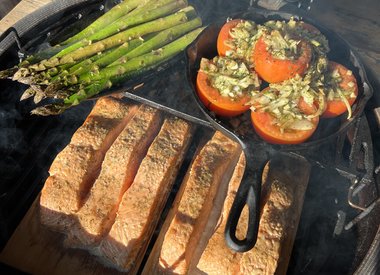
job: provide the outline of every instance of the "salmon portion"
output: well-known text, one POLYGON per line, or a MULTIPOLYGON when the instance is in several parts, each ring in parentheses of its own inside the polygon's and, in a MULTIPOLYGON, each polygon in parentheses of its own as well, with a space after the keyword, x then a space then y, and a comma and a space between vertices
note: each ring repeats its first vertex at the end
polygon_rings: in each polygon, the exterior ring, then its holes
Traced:
POLYGON ((72 219, 71 215, 77 212, 81 208, 88 193, 98 175, 106 152, 128 122, 138 109, 137 105, 127 104, 110 96, 99 99, 83 124, 74 134, 69 145, 64 148, 57 156, 53 162, 49 170, 50 175, 46 181, 41 193, 40 202, 40 215, 42 223, 57 231, 63 232, 72 225, 72 219))
MULTIPOLYGON (((225 243, 224 230, 229 210, 232 204, 244 172, 244 168, 241 157, 233 175, 220 217, 221 220, 203 253, 195 269, 190 270, 189 274, 275 274, 286 274, 287 268, 293 245, 302 208, 302 204, 310 172, 310 165, 305 161, 294 157, 280 157, 269 161, 263 172, 262 183, 260 223, 257 241, 253 249, 244 253, 240 253, 230 250, 225 243)), ((240 240, 244 237, 248 223, 248 211, 244 208, 237 229, 237 236, 240 240)))
POLYGON ((169 224, 167 231, 161 234, 165 234, 160 251, 158 260, 156 273, 177 274, 186 274, 192 261, 197 261, 198 250, 202 248, 202 235, 210 215, 213 206, 217 191, 222 182, 228 182, 240 153, 240 146, 217 131, 214 135, 200 151, 196 156, 188 172, 175 201, 173 218, 168 220, 169 224))
POLYGON ((287 186, 284 182, 274 181, 271 185, 268 200, 263 209, 260 222, 258 237, 255 247, 251 250, 243 254, 239 266, 239 274, 275 274, 281 253, 282 241, 286 233, 285 231, 289 216, 288 211, 293 202, 293 195, 287 186))
POLYGON ((77 213, 76 217, 78 221, 71 231, 66 244, 70 246, 70 239, 80 244, 72 244, 78 246, 83 246, 89 249, 98 245, 100 241, 109 231, 115 219, 119 204, 124 193, 129 187, 133 181, 139 166, 147 151, 149 146, 155 137, 161 124, 159 111, 150 107, 145 106, 141 106, 135 115, 114 142, 106 154, 100 174, 94 184, 84 205, 77 213))
MULTIPOLYGON (((243 152, 240 157, 229 184, 226 198, 225 199, 223 208, 220 216, 220 220, 217 227, 215 228, 215 232, 210 239, 197 265, 197 269, 189 273, 196 274, 210 274, 220 275, 218 274, 232 275, 236 275, 236 265, 239 263, 242 253, 236 252, 228 248, 225 242, 224 233, 225 228, 228 216, 235 197, 243 176, 245 168, 245 158, 243 152)), ((243 239, 246 231, 248 219, 248 211, 243 211, 237 229, 237 237, 243 239)))
POLYGON ((125 193, 120 204, 115 222, 112 227, 108 235, 105 237, 100 246, 101 254, 120 269, 130 273, 135 273, 138 268, 158 221, 185 153, 191 138, 191 127, 189 123, 177 118, 168 118, 164 122, 159 133, 151 145, 139 168, 134 181, 131 186, 125 193))

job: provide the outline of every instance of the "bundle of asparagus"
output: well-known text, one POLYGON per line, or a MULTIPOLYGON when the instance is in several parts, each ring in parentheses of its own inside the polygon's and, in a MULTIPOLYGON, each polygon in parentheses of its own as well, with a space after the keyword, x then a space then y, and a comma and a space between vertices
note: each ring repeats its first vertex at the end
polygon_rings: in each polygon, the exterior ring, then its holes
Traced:
POLYGON ((47 98, 54 99, 54 103, 37 107, 32 112, 33 114, 44 115, 58 114, 88 98, 93 96, 104 90, 153 68, 168 60, 180 52, 195 39, 202 30, 202 23, 193 7, 188 5, 187 0, 124 0, 95 21, 82 31, 57 45, 28 57, 22 62, 14 67, 0 72, 0 78, 10 78, 31 86, 25 91, 20 100, 33 97, 36 104, 47 98))

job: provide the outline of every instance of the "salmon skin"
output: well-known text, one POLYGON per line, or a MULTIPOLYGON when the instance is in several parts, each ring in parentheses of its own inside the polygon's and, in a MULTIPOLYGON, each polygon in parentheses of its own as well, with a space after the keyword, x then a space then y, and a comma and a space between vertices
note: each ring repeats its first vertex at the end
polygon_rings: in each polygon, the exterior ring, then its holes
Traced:
POLYGON ((153 269, 146 272, 147 275, 152 272, 168 274, 186 274, 192 262, 196 256, 199 245, 202 241, 201 236, 210 214, 219 185, 223 182, 228 182, 240 153, 240 146, 219 132, 216 132, 196 156, 183 182, 174 204, 171 216, 167 221, 168 224, 166 232, 160 231, 164 235, 156 265, 153 269))
POLYGON ((40 215, 41 223, 56 231, 63 232, 70 228, 73 222, 72 216, 81 208, 88 193, 99 173, 102 162, 106 152, 128 122, 137 110, 139 105, 126 104, 119 100, 112 97, 105 97, 98 100, 82 126, 75 132, 70 142, 57 156, 53 162, 49 170, 50 175, 47 179, 41 193, 40 200, 40 215))
POLYGON ((159 111, 147 106, 141 106, 135 115, 120 134, 112 145, 105 157, 100 174, 93 186, 85 203, 76 216, 77 221, 71 230, 65 244, 67 246, 91 249, 99 245, 100 241, 109 231, 114 222, 120 201, 124 193, 129 187, 133 181, 139 166, 147 151, 149 146, 155 137, 161 124, 161 120, 159 111))
POLYGON ((118 210, 116 219, 109 233, 102 242, 100 247, 101 255, 107 259, 121 270, 132 274, 136 273, 151 237, 158 222, 161 213, 165 204, 191 138, 191 128, 190 124, 180 119, 172 117, 165 120, 161 128, 159 133, 151 145, 146 155, 141 164, 134 180, 130 188, 125 192, 118 210))

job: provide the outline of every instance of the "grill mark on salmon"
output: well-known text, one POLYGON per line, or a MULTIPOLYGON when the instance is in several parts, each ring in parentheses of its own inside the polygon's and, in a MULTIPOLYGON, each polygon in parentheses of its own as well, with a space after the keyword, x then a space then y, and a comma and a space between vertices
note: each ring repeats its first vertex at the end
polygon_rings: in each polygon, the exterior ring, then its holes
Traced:
POLYGON ((210 215, 217 191, 221 183, 229 179, 239 156, 240 146, 217 131, 196 156, 188 172, 177 196, 172 211, 171 218, 167 219, 166 231, 162 230, 161 232, 164 236, 158 239, 162 240, 162 244, 157 243, 155 249, 160 251, 151 255, 159 254, 150 267, 152 270, 145 269, 144 273, 149 274, 154 273, 179 274, 183 274, 187 273, 190 263, 196 258, 197 248, 202 242, 202 233, 210 215))
POLYGON ((120 204, 116 219, 109 233, 102 242, 100 248, 101 254, 120 269, 134 275, 137 271, 159 218, 168 196, 178 170, 191 139, 191 127, 189 123, 177 118, 168 118, 164 122, 159 133, 153 142, 141 164, 134 180, 131 186, 125 193, 120 204))
POLYGON ((136 114, 120 134, 106 154, 100 174, 93 186, 85 203, 76 216, 78 221, 72 229, 65 244, 74 247, 83 247, 89 249, 94 248, 108 232, 114 222, 115 218, 122 196, 132 183, 136 174, 138 168, 150 145, 157 133, 161 124, 161 120, 159 111, 147 106, 141 106, 136 114))
POLYGON ((77 212, 83 204, 86 196, 99 173, 101 165, 106 152, 128 122, 137 110, 139 106, 124 103, 116 98, 109 97, 99 99, 86 119, 83 124, 74 134, 69 145, 64 148, 57 156, 53 162, 49 170, 50 175, 46 181, 41 193, 40 202, 40 213, 41 223, 57 231, 64 232, 72 225, 73 221, 71 215, 77 212))

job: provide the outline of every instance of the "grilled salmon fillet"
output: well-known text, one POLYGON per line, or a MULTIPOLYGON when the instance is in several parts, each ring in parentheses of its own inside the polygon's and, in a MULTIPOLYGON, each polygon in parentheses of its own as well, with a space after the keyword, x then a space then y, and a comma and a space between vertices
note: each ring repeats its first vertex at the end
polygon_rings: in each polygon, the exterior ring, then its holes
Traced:
MULTIPOLYGON (((264 169, 261 199, 261 212, 258 238, 254 248, 244 253, 235 252, 229 249, 225 243, 224 232, 227 216, 244 172, 244 164, 241 157, 231 180, 220 218, 222 222, 215 228, 215 232, 209 241, 195 269, 190 270, 189 274, 268 274, 286 274, 287 266, 290 256, 302 207, 302 203, 309 176, 310 167, 306 162, 299 159, 280 158, 269 162, 264 169)), ((237 238, 243 239, 248 223, 248 212, 243 210, 237 229, 237 238)))
POLYGON ((177 118, 168 118, 164 122, 159 133, 151 145, 146 156, 141 163, 135 178, 131 186, 124 194, 118 210, 116 219, 108 235, 105 237, 100 246, 101 254, 120 269, 126 271, 130 274, 136 273, 139 265, 146 250, 149 241, 157 224, 162 210, 165 204, 176 175, 191 138, 191 127, 189 123, 177 118))
POLYGON ((78 221, 69 233, 69 237, 66 241, 66 246, 82 247, 90 249, 98 245, 101 240, 109 231, 115 219, 119 204, 124 193, 129 187, 133 181, 139 166, 147 151, 149 146, 155 137, 160 127, 161 120, 159 111, 147 106, 141 106, 137 112, 117 138, 106 154, 99 177, 96 180, 83 207, 77 212, 76 217, 78 221))
POLYGON ((63 232, 72 225, 72 214, 77 212, 83 204, 86 196, 99 173, 102 161, 106 152, 128 122, 137 110, 139 106, 125 103, 117 99, 110 97, 105 97, 98 100, 92 110, 83 124, 74 134, 69 145, 62 150, 57 156, 53 162, 49 170, 50 175, 46 181, 41 193, 40 202, 40 212, 41 222, 54 230, 63 232))
POLYGON ((204 242, 201 237, 205 226, 209 218, 218 188, 222 182, 228 182, 238 158, 240 150, 240 146, 219 132, 216 132, 195 157, 178 193, 172 210, 161 232, 159 238, 160 242, 156 242, 154 250, 159 251, 152 254, 153 259, 149 261, 150 263, 143 272, 146 274, 155 274, 160 273, 173 274, 186 274, 190 264, 198 254, 197 250, 201 248, 200 243, 204 242))
MULTIPOLYGON (((228 215, 232 205, 243 176, 245 168, 245 158, 243 153, 242 153, 237 164, 229 184, 227 193, 222 211, 220 217, 220 219, 214 233, 208 242, 206 249, 204 250, 195 270, 193 270, 189 273, 196 274, 211 274, 220 275, 218 274, 232 275, 236 275, 236 264, 239 263, 242 253, 236 252, 228 248, 226 244, 225 245, 224 231, 228 215)), ((243 210, 237 229, 237 237, 243 239, 245 231, 247 227, 248 217, 248 212, 243 210)))

